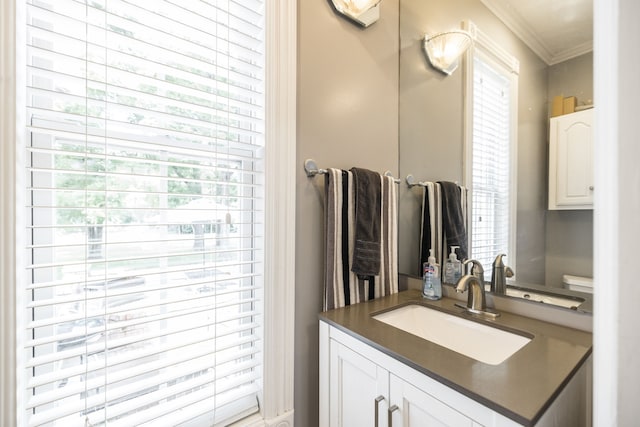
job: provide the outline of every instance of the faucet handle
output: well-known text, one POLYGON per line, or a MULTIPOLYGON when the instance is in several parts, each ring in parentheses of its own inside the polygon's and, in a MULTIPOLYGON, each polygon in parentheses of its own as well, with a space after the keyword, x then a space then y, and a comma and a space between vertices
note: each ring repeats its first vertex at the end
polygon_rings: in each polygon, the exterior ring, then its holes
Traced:
POLYGON ((505 268, 505 277, 510 278, 514 276, 514 272, 512 268, 511 270, 511 267, 507 266, 505 268))
POLYGON ((468 259, 463 262, 464 266, 472 265, 467 269, 467 273, 474 276, 479 280, 482 285, 484 285, 484 270, 482 264, 478 260, 472 259, 468 259))

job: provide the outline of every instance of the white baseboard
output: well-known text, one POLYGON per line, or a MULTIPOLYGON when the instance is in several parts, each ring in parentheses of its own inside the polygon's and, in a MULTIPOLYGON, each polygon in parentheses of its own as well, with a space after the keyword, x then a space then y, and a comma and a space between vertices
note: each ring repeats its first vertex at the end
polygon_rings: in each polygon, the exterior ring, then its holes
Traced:
POLYGON ((268 419, 264 419, 260 416, 256 414, 256 415, 243 420, 232 425, 234 427, 293 427, 294 423, 293 418, 294 411, 292 410, 285 413, 275 417, 268 419))
POLYGON ((266 426, 269 427, 293 427, 294 423, 294 416, 293 418, 294 411, 292 410, 272 419, 265 420, 266 426))

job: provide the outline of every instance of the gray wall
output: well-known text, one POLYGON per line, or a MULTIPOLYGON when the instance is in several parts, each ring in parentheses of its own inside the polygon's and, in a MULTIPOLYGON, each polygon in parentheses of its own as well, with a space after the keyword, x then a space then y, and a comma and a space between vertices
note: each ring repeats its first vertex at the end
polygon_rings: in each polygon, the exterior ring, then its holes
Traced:
MULTIPOLYGON (((366 51, 380 59, 392 55, 391 51, 375 53, 377 46, 368 38, 373 38, 373 30, 386 32, 393 42, 396 4, 393 0, 382 2, 384 20, 362 34, 335 22, 325 8, 326 2, 301 1, 299 5, 299 32, 300 62, 299 77, 300 109, 298 121, 298 155, 300 162, 307 156, 314 156, 320 161, 337 161, 329 166, 346 167, 357 158, 349 147, 344 159, 337 141, 321 139, 325 135, 340 137, 339 131, 330 129, 334 122, 318 123, 330 115, 330 103, 324 104, 329 94, 322 94, 318 102, 305 98, 321 91, 316 87, 341 86, 337 72, 319 78, 313 66, 319 65, 322 70, 326 60, 335 71, 340 65, 327 46, 318 52, 304 50, 324 41, 337 46, 344 57, 344 49, 353 48, 355 58, 343 58, 346 71, 366 51), (324 82, 325 78, 334 82, 324 82)), ((614 343, 614 357, 607 358, 610 349, 603 338, 601 346, 596 345, 600 363, 596 362, 596 382, 601 386, 595 400, 597 420, 607 425, 617 415, 622 424, 632 424, 636 417, 635 398, 638 394, 640 364, 625 363, 634 359, 640 349, 634 323, 619 320, 630 319, 637 309, 634 296, 640 292, 635 284, 634 271, 630 267, 640 233, 634 217, 640 210, 639 199, 620 196, 617 200, 622 202, 610 209, 621 214, 620 221, 632 225, 623 228, 605 218, 600 223, 602 232, 597 236, 616 234, 619 244, 615 247, 622 255, 622 262, 613 257, 598 275, 600 280, 614 271, 621 271, 619 295, 623 295, 611 304, 598 304, 607 310, 596 311, 596 338, 615 335, 614 343), (611 389, 607 378, 615 377, 611 389), (616 329, 619 324, 626 327, 616 329)), ((317 426, 317 352, 316 313, 320 308, 321 267, 322 257, 318 242, 312 244, 309 238, 320 239, 322 199, 318 182, 310 183, 301 173, 298 177, 298 213, 296 226, 299 256, 297 260, 296 355, 296 427, 317 426)), ((634 105, 639 93, 637 76, 640 65, 639 51, 633 45, 640 30, 636 22, 640 7, 635 0, 620 0, 622 13, 615 15, 621 44, 610 43, 616 52, 602 52, 605 57, 619 60, 613 71, 619 76, 620 86, 609 87, 606 83, 611 64, 601 67, 599 82, 601 93, 617 89, 611 96, 622 115, 619 131, 612 118, 606 124, 614 124, 606 135, 621 135, 621 142, 613 139, 611 149, 619 151, 620 164, 618 170, 609 166, 603 173, 613 175, 622 183, 640 183, 636 159, 639 155, 637 141, 638 128, 634 105)), ((369 158, 374 167, 386 168, 385 155, 395 156, 393 147, 397 148, 398 139, 390 137, 397 115, 389 114, 384 123, 359 119, 356 125, 367 124, 362 131, 369 133, 369 126, 384 127, 384 136, 389 135, 388 145, 382 141, 383 136, 373 138, 369 158)), ((377 120, 385 108, 392 111, 395 94, 387 87, 383 92, 390 95, 389 99, 379 98, 384 105, 371 104, 362 108, 365 113, 375 109, 377 120)), ((347 127, 345 118, 339 118, 336 126, 347 127)), ((600 42, 613 38, 601 31, 600 42)), ((610 190, 624 195, 621 185, 610 190)), ((609 0, 599 0, 601 11, 609 0)), ((398 69, 388 64, 390 76, 398 69)), ((355 79, 350 70, 346 78, 355 79)))
POLYGON ((367 29, 360 28, 335 14, 327 0, 299 0, 298 5, 298 88, 297 155, 299 167, 297 179, 296 243, 297 247, 296 269, 295 350, 295 426, 312 427, 318 423, 318 314, 322 308, 323 264, 323 231, 324 177, 306 178, 303 169, 303 159, 314 158, 320 167, 348 168, 358 166, 381 172, 389 170, 397 177, 398 171, 398 57, 399 53, 398 22, 398 0, 386 0, 381 3, 381 19, 367 29))
MULTIPOLYGON (((389 169, 397 177, 412 173, 420 180, 462 180, 463 108, 463 90, 462 69, 446 78, 430 69, 421 52, 419 41, 424 32, 440 31, 459 26, 462 20, 470 19, 520 60, 518 212, 518 275, 536 283, 544 281, 544 232, 546 211, 547 159, 547 67, 476 0, 402 0, 402 12, 398 0, 386 0, 381 3, 381 19, 368 29, 362 29, 335 14, 328 0, 298 2, 298 82, 297 157, 299 166, 297 181, 296 243, 295 386, 295 425, 303 427, 318 425, 318 351, 317 314, 322 308, 324 178, 308 179, 302 167, 305 158, 314 158, 320 167, 348 168, 359 166, 382 172, 389 169)), ((418 244, 414 217, 419 210, 419 195, 400 185, 400 271, 409 272, 418 244)))
MULTIPOLYGON (((552 287, 562 287, 562 274, 592 277, 593 273, 592 261, 593 257, 593 210, 570 210, 566 211, 548 211, 546 226, 546 258, 545 265, 546 285, 552 287)), ((576 96, 579 105, 592 104, 594 99, 593 92, 593 52, 549 67, 549 85, 548 90, 549 107, 554 95, 576 96)))
MULTIPOLYGON (((402 0, 400 15, 401 46, 400 67, 400 172, 402 177, 412 173, 418 180, 445 180, 462 182, 463 172, 464 81, 462 66, 452 76, 446 77, 430 68, 422 53, 420 40, 426 32, 433 33, 459 27, 462 20, 470 20, 520 61, 518 120, 518 231, 517 263, 515 267, 518 279, 531 283, 544 283, 544 239, 546 190, 547 68, 546 64, 542 61, 516 37, 478 0, 402 0)), ((418 188, 410 189, 401 185, 399 239, 399 271, 419 275, 419 221, 421 193, 418 188)))
POLYGON ((593 52, 591 52, 549 67, 548 71, 549 77, 548 92, 549 112, 554 95, 571 96, 576 96, 578 101, 578 105, 584 105, 593 104, 594 95, 593 84, 593 52))

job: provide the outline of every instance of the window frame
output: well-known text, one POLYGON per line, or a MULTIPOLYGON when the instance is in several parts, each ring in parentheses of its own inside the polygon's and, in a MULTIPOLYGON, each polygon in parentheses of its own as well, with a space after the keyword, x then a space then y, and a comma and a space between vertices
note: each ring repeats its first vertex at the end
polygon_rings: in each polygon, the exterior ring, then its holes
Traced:
MULTIPOLYGON (((297 5, 295 0, 284 0, 279 2, 265 2, 266 25, 265 88, 265 202, 265 244, 264 333, 263 386, 259 413, 241 421, 242 425, 256 426, 293 425, 293 365, 295 254, 295 241, 294 228, 290 225, 295 222, 296 96, 296 59, 297 5)), ((24 229, 24 222, 21 216, 23 201, 18 190, 23 183, 20 171, 25 133, 21 126, 23 119, 23 72, 25 59, 15 47, 25 41, 17 24, 25 20, 23 5, 15 0, 1 2, 0 9, 1 24, 0 35, 0 95, 4 101, 0 106, 0 191, 3 196, 0 208, 0 370, 0 425, 19 425, 18 405, 20 397, 21 384, 16 374, 20 343, 17 335, 16 308, 21 305, 15 287, 25 264, 20 248, 24 247, 18 230, 24 229)))
MULTIPOLYGON (((466 21, 462 24, 464 29, 469 32, 473 40, 473 46, 465 53, 464 76, 464 132, 463 155, 463 182, 470 192, 469 214, 471 219, 473 214, 473 187, 472 183, 473 147, 473 109, 474 101, 473 97, 474 89, 473 81, 474 75, 474 58, 476 54, 510 76, 510 121, 509 125, 510 153, 510 170, 509 187, 510 191, 509 212, 510 218, 507 254, 510 265, 516 266, 517 252, 517 168, 518 151, 517 149, 518 127, 518 79, 520 68, 519 61, 487 34, 482 31, 471 21, 466 21)), ((472 230, 468 234, 468 248, 473 249, 472 230)), ((473 224, 470 219, 469 224, 473 224)))

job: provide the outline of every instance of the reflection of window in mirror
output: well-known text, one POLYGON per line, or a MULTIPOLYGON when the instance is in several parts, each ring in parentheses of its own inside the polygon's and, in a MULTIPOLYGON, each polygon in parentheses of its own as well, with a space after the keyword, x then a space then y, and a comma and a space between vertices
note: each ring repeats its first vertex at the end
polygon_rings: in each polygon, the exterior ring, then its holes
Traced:
POLYGON ((518 62, 470 23, 471 32, 475 39, 474 48, 470 51, 467 62, 466 85, 466 132, 465 153, 466 159, 465 184, 471 191, 471 209, 470 256, 485 265, 486 280, 491 279, 491 265, 496 256, 501 253, 507 254, 509 265, 515 265, 516 161, 518 62))

